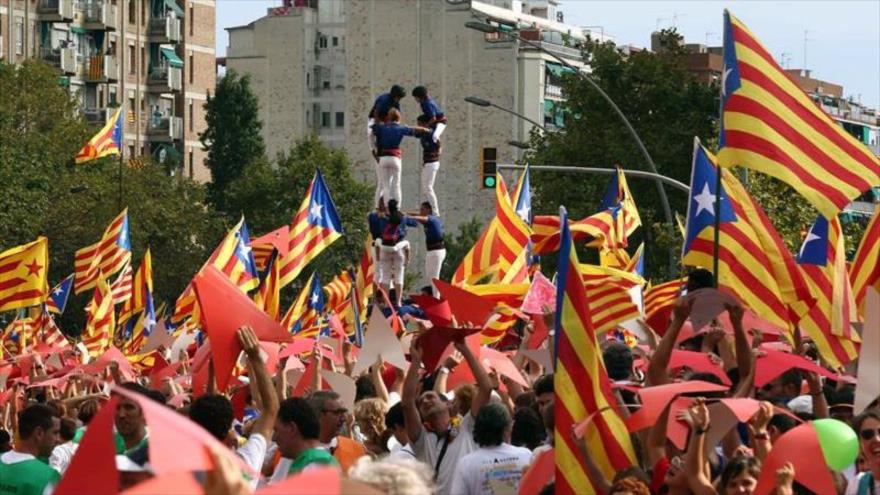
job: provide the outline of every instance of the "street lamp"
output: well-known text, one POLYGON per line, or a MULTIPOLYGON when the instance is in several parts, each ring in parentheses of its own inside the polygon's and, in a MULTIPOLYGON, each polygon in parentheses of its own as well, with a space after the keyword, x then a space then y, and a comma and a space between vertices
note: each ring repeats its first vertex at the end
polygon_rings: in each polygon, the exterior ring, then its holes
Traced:
POLYGON ((468 96, 463 99, 469 103, 482 107, 493 107, 502 111, 510 114, 529 123, 543 131, 545 130, 543 126, 540 123, 510 109, 502 107, 490 101, 474 96, 468 96))
POLYGON ((530 147, 527 143, 520 141, 514 140, 510 140, 506 142, 508 143, 507 144, 513 147, 520 148, 518 149, 526 150, 530 149, 530 147))
MULTIPOLYGON (((647 150, 644 144, 631 124, 621 110, 605 91, 595 81, 579 68, 574 66, 564 59, 545 48, 539 43, 523 38, 514 32, 501 29, 486 22, 470 21, 465 23, 465 27, 489 34, 496 33, 504 35, 527 45, 551 57, 575 73, 597 91, 612 108, 629 132, 635 142, 653 174, 660 175, 653 160, 647 150)), ((670 232, 674 234, 673 219, 668 199, 662 181, 656 178, 655 182, 670 232)), ((669 266, 670 274, 675 273, 676 268, 675 263, 676 254, 675 247, 670 247, 669 266)))

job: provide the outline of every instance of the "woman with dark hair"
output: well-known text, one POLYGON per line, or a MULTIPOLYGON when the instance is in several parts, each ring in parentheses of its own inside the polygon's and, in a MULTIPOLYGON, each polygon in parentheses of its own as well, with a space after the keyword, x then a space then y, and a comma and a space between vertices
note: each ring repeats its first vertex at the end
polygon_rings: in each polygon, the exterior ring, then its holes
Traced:
POLYGON ((720 478, 718 485, 718 493, 725 495, 748 495, 752 494, 757 484, 761 469, 761 463, 757 458, 748 456, 737 456, 729 460, 725 466, 720 478))
POLYGON ((380 282, 390 294, 392 286, 396 292, 395 304, 400 307, 402 301, 405 267, 409 260, 410 244, 405 238, 406 234, 405 217, 399 209, 397 199, 390 199, 387 204, 387 219, 382 231, 378 262, 381 267, 381 278, 380 282))
POLYGON ((463 495, 486 494, 490 495, 494 493, 493 486, 501 486, 505 488, 504 492, 517 493, 524 469, 529 465, 532 454, 530 450, 508 444, 512 427, 512 422, 508 408, 499 403, 491 402, 480 409, 475 419, 473 439, 480 448, 460 458, 455 469, 450 493, 463 495))
POLYGON ((860 473, 848 483, 845 495, 873 495, 880 494, 880 409, 868 409, 853 420, 853 427, 859 436, 860 454, 864 460, 866 471, 860 473))

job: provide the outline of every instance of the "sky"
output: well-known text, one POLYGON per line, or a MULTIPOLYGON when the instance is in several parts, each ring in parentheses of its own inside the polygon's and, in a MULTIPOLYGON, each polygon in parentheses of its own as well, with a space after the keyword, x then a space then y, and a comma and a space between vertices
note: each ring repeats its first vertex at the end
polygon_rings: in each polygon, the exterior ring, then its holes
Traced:
MULTIPOLYGON (((723 8, 727 8, 750 28, 776 58, 788 68, 804 68, 806 47, 806 66, 816 78, 843 85, 845 96, 852 96, 866 105, 876 108, 880 107, 880 0, 789 1, 749 0, 716 1, 712 0, 663 0, 641 1, 615 0, 562 0, 561 7, 566 23, 581 26, 601 26, 606 34, 613 36, 618 44, 650 46, 650 33, 658 28, 675 26, 688 42, 721 45, 723 8)), ((224 28, 246 24, 264 15, 266 8, 281 5, 281 0, 217 0, 217 55, 225 55, 228 38, 224 28)))

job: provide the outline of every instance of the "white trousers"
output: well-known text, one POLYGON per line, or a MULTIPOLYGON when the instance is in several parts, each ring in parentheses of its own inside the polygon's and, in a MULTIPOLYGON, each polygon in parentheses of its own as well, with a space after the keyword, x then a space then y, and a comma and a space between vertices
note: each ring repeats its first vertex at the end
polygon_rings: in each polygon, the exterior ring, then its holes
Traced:
POLYGON ((435 129, 432 135, 432 138, 435 143, 437 142, 444 131, 447 125, 444 123, 438 123, 435 125, 435 129))
POLYGON ((405 274, 405 264, 406 258, 405 251, 409 249, 410 245, 409 241, 404 240, 399 242, 394 246, 380 245, 380 254, 381 276, 380 283, 385 286, 397 288, 402 288, 405 274))
POLYGON ((426 252, 425 265, 425 276, 427 280, 426 285, 431 285, 435 297, 440 296, 437 288, 433 286, 433 279, 439 279, 442 265, 446 255, 446 249, 439 249, 437 250, 430 250, 426 252))
POLYGON ((392 156, 382 156, 379 160, 376 166, 377 176, 377 186, 374 200, 374 204, 377 204, 380 197, 384 198, 386 205, 390 199, 396 199, 399 206, 402 201, 401 179, 402 167, 401 158, 392 156))
POLYGON ((373 241, 374 250, 373 254, 374 276, 374 282, 381 284, 383 281, 383 267, 381 261, 381 239, 377 239, 373 241))
POLYGON ((421 180, 422 198, 430 204, 434 214, 440 216, 438 201, 434 188, 434 184, 438 170, 440 165, 439 162, 429 162, 422 165, 421 180))

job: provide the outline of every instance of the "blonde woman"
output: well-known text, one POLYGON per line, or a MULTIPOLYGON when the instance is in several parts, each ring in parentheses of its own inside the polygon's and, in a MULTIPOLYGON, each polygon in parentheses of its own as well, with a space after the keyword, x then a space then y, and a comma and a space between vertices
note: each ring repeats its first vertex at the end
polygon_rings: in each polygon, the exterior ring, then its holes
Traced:
POLYGON ((363 399, 354 406, 354 417, 360 431, 365 436, 364 446, 369 454, 374 457, 387 453, 382 440, 382 434, 385 429, 384 420, 388 407, 385 401, 377 398, 363 399))

